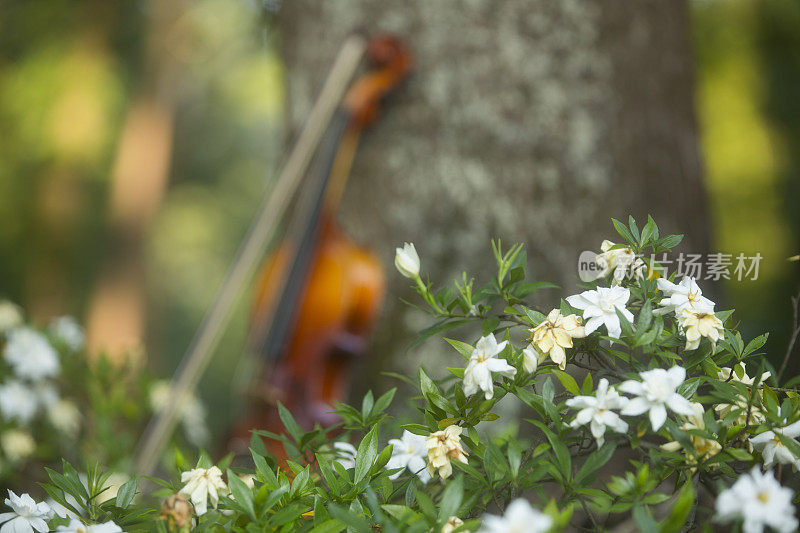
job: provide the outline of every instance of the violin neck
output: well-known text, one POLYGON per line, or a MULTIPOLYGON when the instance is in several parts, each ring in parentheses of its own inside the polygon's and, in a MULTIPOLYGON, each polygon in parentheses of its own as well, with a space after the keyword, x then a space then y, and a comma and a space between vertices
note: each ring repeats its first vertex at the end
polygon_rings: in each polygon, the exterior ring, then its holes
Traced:
POLYGON ((322 227, 332 219, 341 198, 358 144, 358 134, 351 129, 348 115, 340 111, 334 119, 319 153, 313 162, 307 185, 303 189, 296 214, 291 223, 286 242, 292 249, 284 273, 284 282, 280 294, 272 307, 273 311, 268 330, 255 334, 252 347, 261 360, 273 361, 280 357, 286 347, 286 342, 295 323, 299 305, 317 249, 322 227))

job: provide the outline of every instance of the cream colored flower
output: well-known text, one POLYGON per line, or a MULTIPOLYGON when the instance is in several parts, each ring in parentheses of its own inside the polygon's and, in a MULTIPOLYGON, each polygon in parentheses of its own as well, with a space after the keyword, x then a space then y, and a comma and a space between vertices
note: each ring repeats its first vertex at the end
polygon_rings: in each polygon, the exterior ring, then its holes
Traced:
POLYGON ((715 349, 717 341, 724 337, 724 330, 723 323, 717 318, 713 312, 693 311, 686 309, 681 314, 679 318, 680 325, 686 338, 685 350, 694 350, 698 348, 702 337, 708 338, 712 344, 712 349, 715 349))
POLYGON ((419 277, 420 265, 420 259, 413 244, 414 243, 404 243, 403 248, 396 248, 395 265, 398 271, 404 276, 408 278, 414 279, 419 277))
POLYGON ((54 427, 63 433, 73 438, 77 436, 80 430, 82 415, 80 411, 74 403, 68 400, 61 399, 49 408, 47 415, 50 422, 54 427))
POLYGON ((210 469, 198 468, 185 472, 181 473, 181 482, 187 483, 178 493, 188 496, 194 506, 196 514, 200 516, 206 513, 208 501, 216 508, 219 500, 219 496, 228 492, 228 488, 222 479, 222 471, 217 467, 213 465, 210 469))
MULTIPOLYGON (((734 421, 736 425, 747 425, 748 409, 750 413, 749 422, 751 426, 757 426, 765 422, 766 418, 759 408, 761 396, 760 386, 771 376, 771 372, 764 372, 759 383, 759 390, 757 394, 758 401, 754 401, 752 405, 748 408, 748 399, 741 395, 738 396, 736 402, 732 404, 725 403, 716 405, 715 409, 721 419, 725 418, 732 412, 736 410, 740 413, 734 421)), ((732 369, 728 367, 721 368, 718 373, 717 378, 723 381, 736 381, 752 388, 756 378, 747 375, 744 364, 740 362, 732 369), (741 374, 740 378, 736 371, 737 366, 741 374)))
POLYGON ((426 443, 426 448, 428 452, 428 463, 427 468, 432 477, 437 471, 443 480, 449 477, 452 473, 451 459, 466 463, 468 453, 462 448, 460 436, 462 428, 456 425, 451 425, 444 430, 435 432, 430 435, 426 443))
POLYGON ((23 323, 23 314, 21 308, 9 300, 0 300, 0 333, 7 331, 22 325, 23 323))
MULTIPOLYGON (((722 448, 718 441, 691 434, 690 438, 695 451, 696 455, 687 450, 685 452, 686 459, 688 464, 696 464, 698 459, 707 459, 719 453, 722 448)), ((694 411, 694 414, 685 417, 685 422, 681 427, 684 431, 695 430, 706 430, 705 422, 703 417, 705 410, 701 403, 691 402, 691 407, 694 411)), ((681 449, 681 444, 676 441, 672 441, 660 446, 663 450, 675 452, 681 449)))
MULTIPOLYGON (((531 344, 544 355, 546 355, 564 371, 566 365, 566 356, 565 349, 573 346, 572 338, 581 338, 586 336, 581 318, 574 314, 563 316, 559 309, 553 309, 548 315, 546 320, 534 328, 530 329, 531 337, 531 344)), ((532 366, 526 359, 526 370, 532 366)), ((537 358, 540 363, 541 358, 537 358)))
MULTIPOLYGON (((455 516, 451 516, 442 528, 440 533, 451 533, 457 528, 464 524, 462 520, 455 516)), ((463 533, 469 533, 468 531, 463 533)))
POLYGON ((0 435, 0 447, 7 458, 12 462, 20 462, 25 460, 34 452, 36 447, 35 442, 31 435, 25 431, 17 429, 11 429, 0 435))

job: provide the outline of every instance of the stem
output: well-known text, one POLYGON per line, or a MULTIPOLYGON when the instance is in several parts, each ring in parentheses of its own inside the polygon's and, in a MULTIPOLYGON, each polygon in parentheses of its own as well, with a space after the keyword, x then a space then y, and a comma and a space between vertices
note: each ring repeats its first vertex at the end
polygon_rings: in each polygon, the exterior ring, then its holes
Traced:
POLYGON ((443 310, 438 304, 426 285, 422 281, 418 274, 415 279, 417 285, 418 291, 425 301, 433 308, 435 312, 441 315, 445 313, 443 310))
POLYGON ((776 377, 776 382, 779 383, 783 373, 784 373, 795 344, 800 333, 800 293, 798 295, 792 298, 793 308, 793 332, 785 355, 781 366, 776 377))

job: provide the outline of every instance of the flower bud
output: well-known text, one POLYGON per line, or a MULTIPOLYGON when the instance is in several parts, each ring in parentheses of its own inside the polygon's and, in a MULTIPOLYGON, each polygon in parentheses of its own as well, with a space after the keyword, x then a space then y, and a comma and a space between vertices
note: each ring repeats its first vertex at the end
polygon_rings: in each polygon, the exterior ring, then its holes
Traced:
POLYGON ((404 248, 396 248, 395 265, 399 272, 405 277, 413 279, 419 277, 420 265, 420 260, 413 243, 404 243, 404 248))
POLYGON ((190 525, 193 513, 193 509, 191 504, 187 498, 181 494, 174 494, 164 500, 161 506, 161 518, 167 520, 169 529, 180 528, 190 525))
MULTIPOLYGON (((442 528, 441 533, 451 533, 457 528, 464 524, 462 520, 455 516, 451 516, 442 528)), ((468 533, 470 532, 465 532, 468 533)))

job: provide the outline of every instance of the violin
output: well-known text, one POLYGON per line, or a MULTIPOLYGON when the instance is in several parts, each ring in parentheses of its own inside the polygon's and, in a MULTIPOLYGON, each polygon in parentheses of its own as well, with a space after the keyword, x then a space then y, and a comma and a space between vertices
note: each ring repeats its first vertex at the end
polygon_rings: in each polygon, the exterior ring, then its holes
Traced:
MULTIPOLYGON (((381 263, 373 252, 353 242, 336 224, 335 214, 364 128, 378 119, 381 100, 409 74, 412 64, 410 53, 399 40, 385 35, 372 38, 368 44, 367 55, 374 67, 354 81, 344 97, 312 164, 308 182, 304 187, 286 238, 266 260, 258 275, 252 308, 250 345, 259 363, 258 378, 248 392, 249 406, 229 437, 226 450, 240 456, 248 453, 251 430, 258 429, 280 434, 284 430, 277 406, 279 402, 287 408, 301 427, 310 430, 317 424, 328 426, 339 421, 331 406, 346 399, 353 365, 366 351, 369 332, 378 315, 384 293, 384 272, 381 263)), ((285 457, 284 450, 273 441, 266 441, 266 447, 280 460, 285 457)))

